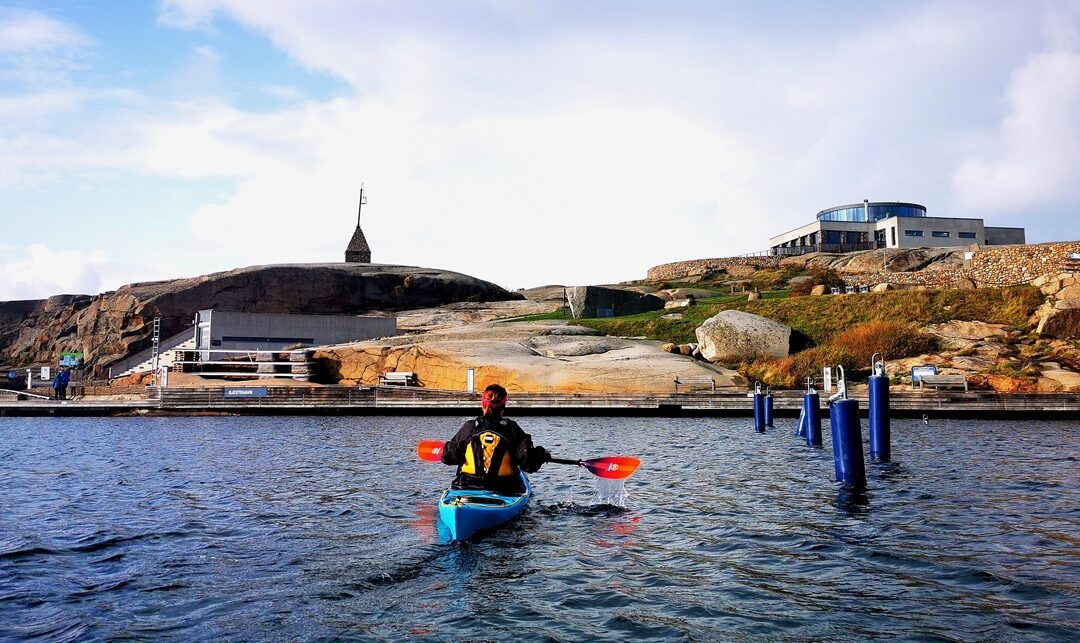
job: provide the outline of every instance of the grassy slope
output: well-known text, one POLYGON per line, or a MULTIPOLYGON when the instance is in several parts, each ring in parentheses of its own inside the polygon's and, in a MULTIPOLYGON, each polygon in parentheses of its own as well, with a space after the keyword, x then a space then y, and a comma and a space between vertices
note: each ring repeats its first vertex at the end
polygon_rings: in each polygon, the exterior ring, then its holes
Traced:
MULTIPOLYGON (((1033 287, 1020 286, 1000 289, 903 291, 833 296, 787 297, 786 291, 766 293, 763 299, 747 303, 745 293, 700 301, 689 308, 672 311, 659 311, 615 318, 575 320, 580 324, 596 329, 605 334, 620 336, 641 336, 682 344, 696 341, 693 331, 708 318, 725 309, 738 309, 782 322, 808 337, 815 344, 824 344, 837 334, 864 322, 877 321, 923 324, 960 320, 1003 324, 1017 330, 1027 330, 1029 317, 1042 301, 1041 293, 1033 287), (677 320, 662 319, 663 314, 678 311, 684 318, 677 320)), ((532 318, 568 318, 568 314, 561 312, 532 318)))

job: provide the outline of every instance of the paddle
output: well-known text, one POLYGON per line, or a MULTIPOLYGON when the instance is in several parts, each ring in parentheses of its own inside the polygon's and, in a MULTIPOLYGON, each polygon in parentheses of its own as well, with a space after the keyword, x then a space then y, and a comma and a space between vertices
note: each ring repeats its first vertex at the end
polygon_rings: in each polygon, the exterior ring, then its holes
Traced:
POLYGON ((551 459, 550 462, 558 464, 566 464, 582 466, 598 477, 610 479, 625 479, 635 472, 640 463, 639 459, 627 456, 610 456, 587 460, 551 459))
MULTIPOLYGON (((589 460, 551 459, 551 463, 582 466, 598 477, 613 479, 623 479, 629 477, 636 470, 640 463, 639 459, 627 456, 608 456, 589 460)), ((420 459, 431 462, 440 462, 445 442, 434 440, 423 440, 418 444, 417 453, 420 459)))
POLYGON ((423 440, 418 444, 417 451, 418 457, 423 460, 431 462, 441 462, 441 456, 445 442, 434 440, 423 440))

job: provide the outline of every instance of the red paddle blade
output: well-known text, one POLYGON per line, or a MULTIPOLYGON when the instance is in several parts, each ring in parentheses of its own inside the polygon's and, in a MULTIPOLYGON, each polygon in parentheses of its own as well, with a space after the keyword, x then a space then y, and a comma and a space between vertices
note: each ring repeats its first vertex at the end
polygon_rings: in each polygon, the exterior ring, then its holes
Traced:
POLYGON ((638 467, 640 463, 639 459, 627 456, 612 456, 582 461, 581 465, 587 468, 595 475, 599 477, 611 479, 623 479, 629 477, 638 467))
POLYGON ((441 462, 441 457, 445 442, 433 440, 424 440, 419 443, 417 449, 418 457, 423 460, 433 462, 441 462))

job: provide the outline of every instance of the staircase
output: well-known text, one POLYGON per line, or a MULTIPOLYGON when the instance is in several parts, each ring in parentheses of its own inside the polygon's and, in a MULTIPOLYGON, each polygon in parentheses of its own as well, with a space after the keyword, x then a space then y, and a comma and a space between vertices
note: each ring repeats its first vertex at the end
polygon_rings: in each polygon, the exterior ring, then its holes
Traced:
POLYGON ((153 371, 155 357, 159 366, 167 366, 171 367, 175 359, 175 350, 193 350, 195 346, 195 328, 194 326, 165 340, 160 341, 151 347, 115 364, 110 367, 110 378, 116 378, 136 373, 153 371))
POLYGON ((1071 253, 1065 258, 1064 269, 1065 272, 1080 273, 1080 253, 1071 253))

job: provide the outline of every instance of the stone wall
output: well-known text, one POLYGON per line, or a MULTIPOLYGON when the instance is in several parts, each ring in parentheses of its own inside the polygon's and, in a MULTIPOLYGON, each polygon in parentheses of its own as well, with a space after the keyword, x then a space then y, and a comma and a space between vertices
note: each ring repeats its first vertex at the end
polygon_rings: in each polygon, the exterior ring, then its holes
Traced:
POLYGON ((1072 241, 1019 246, 991 247, 975 251, 971 260, 966 262, 963 267, 913 272, 892 272, 847 276, 843 279, 850 285, 873 285, 884 283, 904 287, 999 287, 1029 283, 1040 277, 1062 273, 1068 271, 1069 255, 1080 252, 1080 241, 1072 241))
POLYGON ((772 268, 779 267, 782 256, 756 256, 754 257, 736 257, 701 259, 676 262, 664 264, 650 268, 647 273, 647 280, 652 281, 664 281, 702 275, 712 271, 724 270, 734 267, 747 267, 755 269, 772 268))

